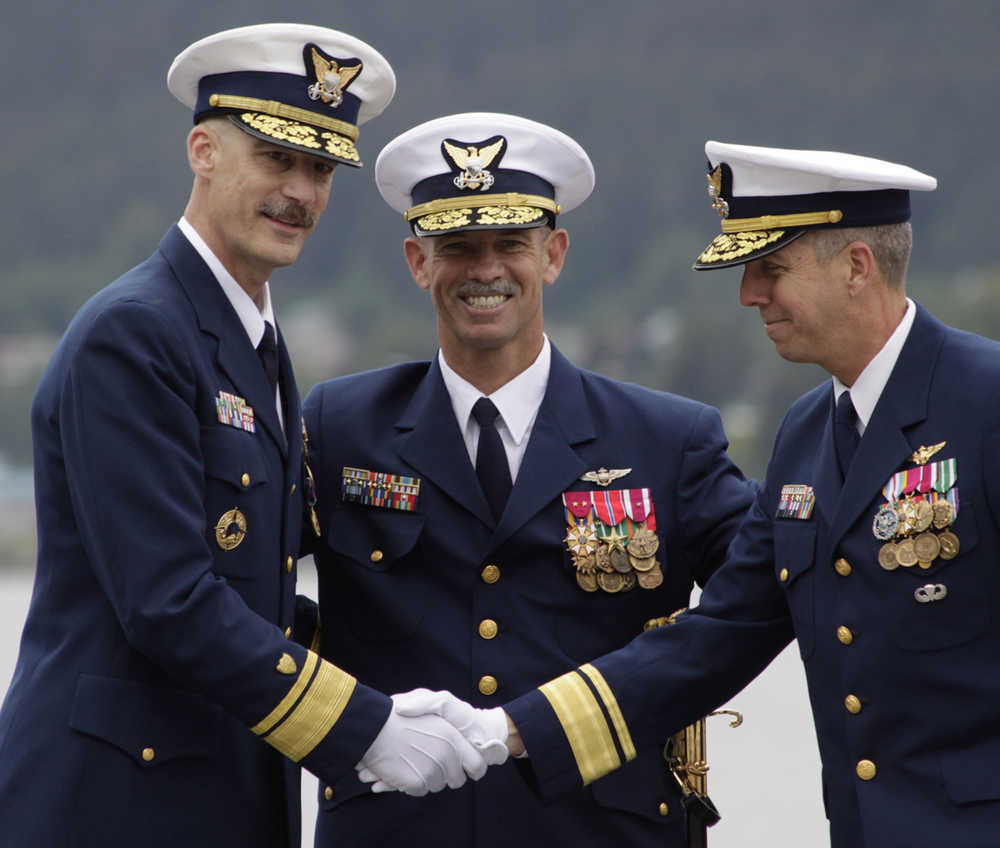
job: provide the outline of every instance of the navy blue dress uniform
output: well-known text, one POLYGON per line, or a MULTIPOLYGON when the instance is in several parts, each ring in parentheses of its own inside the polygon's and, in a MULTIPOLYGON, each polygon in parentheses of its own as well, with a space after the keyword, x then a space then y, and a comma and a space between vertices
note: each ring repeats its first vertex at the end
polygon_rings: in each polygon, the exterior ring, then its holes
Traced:
MULTIPOLYGON (((546 341, 541 356, 552 356, 543 395, 513 487, 496 517, 470 456, 438 358, 340 378, 316 386, 304 404, 319 497, 317 509, 323 536, 317 558, 323 654, 385 691, 444 688, 479 707, 493 707, 596 654, 624 645, 650 621, 687 605, 694 580, 703 583, 720 562, 755 490, 730 460, 718 412, 695 401, 606 378, 576 367, 546 341)), ((316 845, 375 844, 405 835, 407 844, 423 846, 547 846, 555 844, 686 845, 684 813, 677 788, 659 750, 648 750, 626 769, 551 805, 541 804, 513 763, 490 770, 480 782, 422 799, 368 793, 349 777, 321 789, 316 845)), ((559 132, 510 116, 477 114, 438 119, 404 134, 381 153, 375 172, 382 194, 423 233, 457 233, 473 227, 501 229, 548 222, 557 201, 565 211, 589 194, 592 176, 582 150, 559 132), (473 194, 446 188, 472 178, 478 183, 473 194), (478 163, 454 161, 478 150, 478 163)))
MULTIPOLYGON (((355 767, 391 709, 389 700, 290 638, 296 610, 295 577, 304 507, 300 402, 283 338, 275 336, 282 413, 253 343, 220 283, 181 229, 174 226, 151 257, 92 298, 76 315, 42 377, 32 408, 38 548, 36 579, 14 676, 0 713, 0 843, 12 846, 299 845, 299 763, 328 779, 355 767)), ((364 44, 328 29, 282 25, 230 31, 194 45, 178 58, 171 81, 204 73, 218 61, 233 60, 212 86, 244 97, 288 63, 283 43, 296 42, 294 60, 301 66, 303 45, 309 41, 363 55, 385 87, 384 60, 364 44), (260 59, 268 45, 275 48, 271 65, 260 59)), ((302 70, 267 91, 292 103, 310 81, 302 70)), ((235 120, 250 122, 262 117, 247 100, 235 120)), ((302 135, 327 131, 320 124, 300 124, 302 135)))
MULTIPOLYGON (((632 644, 505 706, 525 740, 535 775, 547 795, 573 790, 655 743, 663 726, 678 727, 722 702, 745 685, 794 637, 804 662, 821 755, 824 800, 834 847, 943 845, 969 847, 995 844, 1000 829, 1000 803, 997 660, 1000 626, 992 613, 1000 597, 996 565, 1000 492, 1000 414, 995 387, 1000 385, 1000 344, 941 324, 911 301, 902 322, 886 343, 897 355, 852 458, 836 446, 835 395, 827 381, 791 406, 777 435, 765 483, 724 564, 709 581, 698 606, 674 625, 642 636, 632 644)), ((838 216, 874 226, 908 218, 909 190, 933 189, 933 179, 896 165, 854 157, 709 144, 711 194, 731 226, 698 259, 703 267, 744 262, 767 255, 814 225, 838 216), (740 196, 741 163, 756 165, 758 180, 750 198, 740 196), (796 196, 824 177, 836 185, 796 196), (788 171, 800 182, 789 188, 788 171), (747 215, 744 199, 757 204, 747 215)), ((746 764, 764 774, 768 764, 746 764)))

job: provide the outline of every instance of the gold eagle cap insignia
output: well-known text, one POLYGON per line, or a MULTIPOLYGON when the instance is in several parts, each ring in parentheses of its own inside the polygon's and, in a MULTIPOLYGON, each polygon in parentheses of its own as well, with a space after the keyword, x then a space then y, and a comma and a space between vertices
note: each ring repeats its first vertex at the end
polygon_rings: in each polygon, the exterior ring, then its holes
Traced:
POLYGON ((937 453, 946 446, 947 442, 943 441, 931 446, 920 446, 911 456, 909 461, 917 465, 924 465, 937 453))
POLYGON ((605 487, 615 480, 625 476, 631 472, 632 468, 618 469, 607 469, 602 467, 595 471, 587 471, 578 479, 588 482, 593 482, 600 486, 605 487))
POLYGON ((307 92, 310 99, 315 100, 319 99, 333 107, 338 107, 343 100, 343 92, 359 74, 364 66, 357 59, 354 65, 343 65, 335 58, 326 56, 314 45, 309 45, 315 83, 309 86, 307 92))
POLYGON ((712 208, 724 219, 729 215, 729 206, 726 200, 722 198, 722 166, 720 163, 714 170, 707 174, 709 196, 712 200, 712 208))
POLYGON ((462 172, 454 178, 454 183, 459 189, 488 190, 496 180, 488 169, 504 150, 506 145, 506 139, 501 136, 489 144, 475 145, 442 140, 442 148, 446 159, 450 159, 452 164, 462 172))

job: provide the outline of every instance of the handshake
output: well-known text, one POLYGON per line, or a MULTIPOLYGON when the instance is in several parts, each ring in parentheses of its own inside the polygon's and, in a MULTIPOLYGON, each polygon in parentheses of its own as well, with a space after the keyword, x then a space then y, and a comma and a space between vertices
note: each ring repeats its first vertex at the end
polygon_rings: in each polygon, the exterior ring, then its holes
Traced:
POLYGON ((486 709, 475 708, 446 691, 433 692, 427 689, 417 689, 410 692, 392 695, 393 709, 378 735, 356 767, 359 779, 371 785, 374 792, 399 791, 416 796, 462 786, 468 778, 478 780, 486 773, 488 766, 502 764, 511 752, 508 742, 516 755, 524 752, 520 740, 501 707, 486 709))

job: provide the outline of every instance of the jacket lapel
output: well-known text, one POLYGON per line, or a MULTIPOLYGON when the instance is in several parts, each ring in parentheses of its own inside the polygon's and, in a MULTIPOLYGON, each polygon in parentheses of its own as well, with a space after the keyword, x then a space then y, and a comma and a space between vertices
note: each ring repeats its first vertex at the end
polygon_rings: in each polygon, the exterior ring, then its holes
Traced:
MULTIPOLYGON (((201 331, 217 340, 216 358, 219 366, 232 383, 237 393, 254 409, 254 419, 271 437, 284 455, 287 451, 270 387, 258 357, 237 315, 211 271, 176 225, 162 239, 160 249, 192 304, 196 313, 201 331)), ((291 369, 286 356, 282 366, 288 365, 286 383, 290 382, 291 369)))
POLYGON ((572 446, 596 438, 595 429, 583 389, 581 373, 553 347, 549 377, 544 398, 533 426, 528 445, 506 508, 500 520, 493 542, 497 545, 514 533, 556 497, 572 486, 588 468, 572 446))
POLYGON ((836 543, 846 533, 893 473, 905 462, 914 449, 905 431, 926 419, 930 403, 930 384, 944 337, 943 326, 918 305, 913 326, 879 400, 853 460, 839 498, 831 525, 832 543, 836 543))
POLYGON ((471 463, 439 367, 437 357, 434 357, 426 375, 417 388, 408 406, 397 422, 396 427, 400 433, 397 448, 400 458, 441 489, 451 498, 474 514, 486 525, 493 526, 494 520, 471 463))

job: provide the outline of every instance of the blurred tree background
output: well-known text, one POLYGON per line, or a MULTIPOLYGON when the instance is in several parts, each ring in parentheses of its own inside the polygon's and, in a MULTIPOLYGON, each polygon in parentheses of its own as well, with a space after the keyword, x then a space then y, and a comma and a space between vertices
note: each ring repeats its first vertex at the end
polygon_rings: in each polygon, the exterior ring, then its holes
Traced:
POLYGON ((412 282, 402 260, 403 221, 378 196, 372 176, 375 158, 386 141, 418 122, 447 113, 476 110, 511 112, 552 124, 579 140, 594 160, 598 186, 589 201, 563 219, 573 241, 560 282, 546 292, 546 324, 555 343, 578 364, 613 376, 700 398, 722 409, 735 459, 753 476, 761 476, 780 417, 792 399, 824 377, 818 369, 780 361, 754 312, 737 306, 738 270, 695 273, 690 264, 720 226, 705 194, 704 140, 837 149, 903 162, 938 177, 938 192, 914 196, 915 248, 908 291, 949 323, 994 337, 1000 334, 1000 262, 992 229, 992 194, 1000 189, 996 103, 1000 66, 995 59, 1000 7, 994 0, 842 0, 835 4, 782 0, 748 4, 718 0, 624 0, 614 5, 553 0, 496 4, 431 0, 416 4, 372 0, 354 4, 289 0, 280 7, 257 0, 57 3, 42 1, 5 8, 0 54, 7 125, 0 175, 7 212, 0 233, 3 267, 0 348, 0 564, 27 556, 30 548, 29 405, 40 372, 72 314, 89 295, 147 256, 182 210, 191 183, 183 146, 191 115, 165 90, 165 73, 174 55, 191 42, 218 29, 275 20, 296 20, 344 29, 383 51, 398 75, 397 95, 384 115, 361 128, 360 146, 366 169, 338 171, 326 216, 296 265, 276 273, 271 286, 280 323, 290 341, 303 395, 317 379, 433 354, 436 346, 431 304, 412 282))

